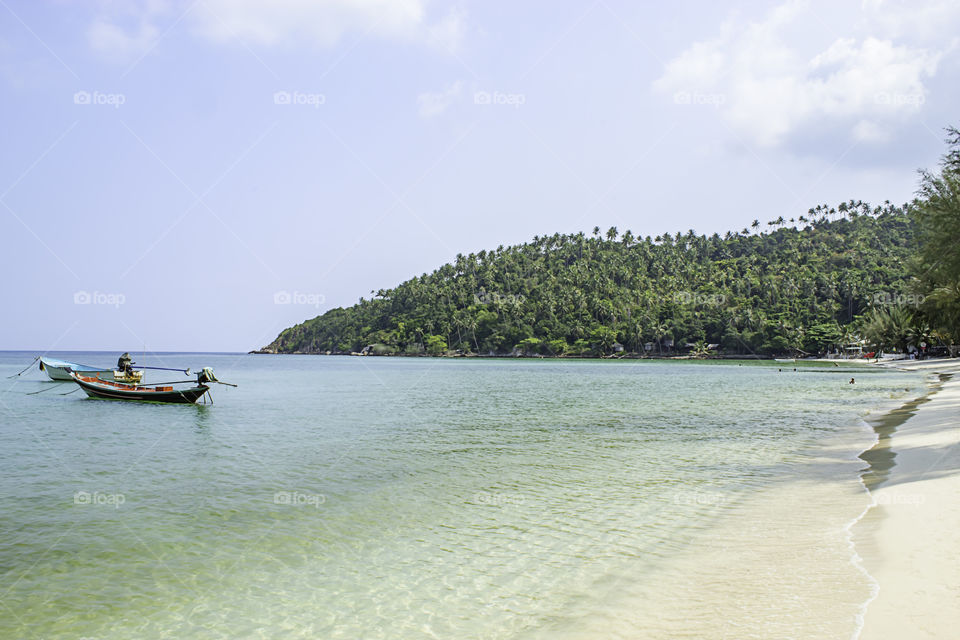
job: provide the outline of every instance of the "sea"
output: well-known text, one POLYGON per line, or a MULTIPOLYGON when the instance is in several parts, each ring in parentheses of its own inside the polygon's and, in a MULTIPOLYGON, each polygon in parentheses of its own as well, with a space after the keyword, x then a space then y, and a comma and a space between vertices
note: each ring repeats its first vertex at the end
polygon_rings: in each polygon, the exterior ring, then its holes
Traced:
MULTIPOLYGON (((865 606, 876 595, 877 583, 864 568, 850 530, 872 503, 862 477, 871 464, 859 456, 878 440, 870 418, 927 394, 932 382, 923 375, 841 362, 702 361, 475 358, 416 358, 190 353, 134 354, 139 365, 213 370, 219 379, 238 387, 215 385, 207 405, 169 405, 90 399, 73 382, 54 383, 31 364, 36 352, 0 352, 0 637, 57 639, 202 638, 488 639, 857 638, 865 606)), ((116 363, 117 352, 60 352, 47 355, 106 368, 116 363)), ((189 379, 180 372, 150 370, 147 381, 189 379)))

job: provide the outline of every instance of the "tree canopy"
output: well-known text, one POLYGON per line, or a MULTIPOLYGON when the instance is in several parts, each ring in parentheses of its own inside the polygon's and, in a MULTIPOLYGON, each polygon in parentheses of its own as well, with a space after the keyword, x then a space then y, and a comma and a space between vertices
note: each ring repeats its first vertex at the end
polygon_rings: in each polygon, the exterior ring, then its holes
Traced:
POLYGON ((870 310, 886 302, 902 300, 911 290, 909 267, 918 245, 911 204, 873 206, 851 200, 834 207, 820 205, 795 218, 778 217, 763 225, 755 220, 751 228, 710 237, 689 231, 642 237, 612 228, 603 233, 597 226, 589 237, 582 233, 537 237, 525 244, 457 256, 455 261, 345 308, 337 308, 283 331, 266 349, 279 352, 329 353, 441 353, 449 351, 484 354, 602 355, 617 352, 652 354, 717 350, 734 354, 771 354, 827 351, 850 340, 870 310))
POLYGON ((922 320, 928 322, 933 337, 950 345, 960 344, 960 130, 949 126, 947 133, 948 150, 942 160, 939 173, 921 171, 921 184, 914 210, 920 250, 912 268, 917 279, 916 288, 922 298, 922 320))

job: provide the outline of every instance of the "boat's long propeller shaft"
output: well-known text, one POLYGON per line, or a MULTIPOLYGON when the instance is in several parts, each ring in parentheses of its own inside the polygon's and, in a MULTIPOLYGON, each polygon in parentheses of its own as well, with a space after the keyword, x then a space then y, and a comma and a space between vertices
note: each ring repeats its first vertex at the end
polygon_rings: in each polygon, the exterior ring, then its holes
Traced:
POLYGON ((176 371, 184 373, 184 374, 189 376, 190 370, 189 368, 185 369, 169 368, 161 367, 139 366, 135 366, 132 368, 137 369, 164 370, 165 371, 176 371))

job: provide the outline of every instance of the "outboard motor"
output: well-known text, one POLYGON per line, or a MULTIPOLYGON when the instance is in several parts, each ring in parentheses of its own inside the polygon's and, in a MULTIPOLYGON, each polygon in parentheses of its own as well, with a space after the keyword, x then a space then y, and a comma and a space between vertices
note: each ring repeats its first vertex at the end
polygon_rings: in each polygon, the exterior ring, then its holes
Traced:
POLYGON ((117 369, 122 372, 128 374, 132 373, 132 365, 134 364, 130 355, 129 352, 126 352, 118 358, 117 369))
POLYGON ((215 376, 211 367, 204 367, 197 375, 197 381, 200 385, 211 383, 216 383, 220 382, 215 376))

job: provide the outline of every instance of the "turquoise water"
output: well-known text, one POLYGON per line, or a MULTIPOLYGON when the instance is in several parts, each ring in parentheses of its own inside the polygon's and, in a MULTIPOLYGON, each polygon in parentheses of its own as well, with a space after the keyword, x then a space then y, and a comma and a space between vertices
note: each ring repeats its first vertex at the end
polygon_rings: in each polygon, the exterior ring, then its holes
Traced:
MULTIPOLYGON (((856 456, 874 437, 860 420, 866 411, 922 395, 925 381, 915 374, 849 367, 763 363, 426 359, 177 354, 135 358, 143 365, 213 367, 219 378, 240 386, 215 388, 213 406, 169 406, 93 400, 48 381, 36 370, 7 381, 36 354, 0 353, 0 574, 0 638, 258 637, 361 638, 685 637, 712 627, 717 638, 746 621, 756 630, 787 623, 791 598, 816 619, 816 590, 828 581, 835 594, 823 602, 826 629, 848 633, 870 588, 842 533, 866 505, 856 456), (788 560, 819 556, 814 567, 792 573, 788 560), (735 589, 726 579, 742 570, 735 589), (777 578, 748 584, 766 572, 777 578)), ((50 354, 88 364, 113 364, 117 354, 50 354)), ((152 381, 177 379, 159 371, 152 381)))

